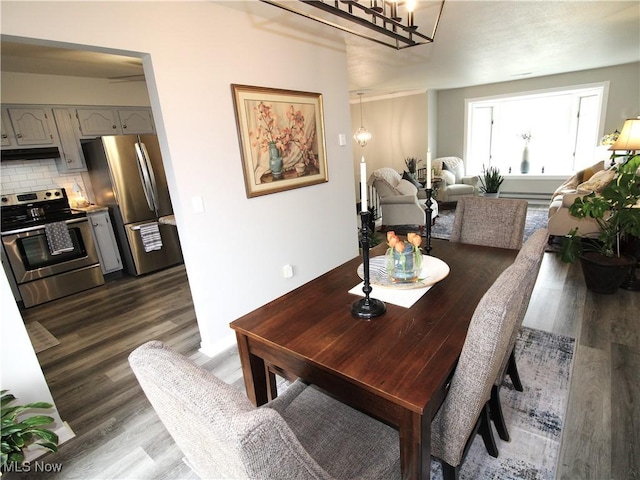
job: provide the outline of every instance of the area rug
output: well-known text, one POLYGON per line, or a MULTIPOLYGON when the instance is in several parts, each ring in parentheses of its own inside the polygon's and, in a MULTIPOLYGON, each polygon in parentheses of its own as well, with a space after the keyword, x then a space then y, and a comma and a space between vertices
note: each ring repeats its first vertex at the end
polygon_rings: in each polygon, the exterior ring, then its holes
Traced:
MULTIPOLYGON (((532 233, 539 229, 547 226, 548 214, 548 208, 540 206, 529 206, 526 219, 523 241, 526 241, 532 233)), ((431 233, 433 238, 444 239, 449 239, 451 232, 455 215, 455 209, 449 210, 442 210, 439 214, 431 228, 431 233)), ((387 228, 399 234, 403 235, 411 231, 419 231, 420 227, 416 225, 400 225, 387 228)))
POLYGON ((38 322, 37 321, 26 324, 26 329, 36 353, 39 353, 60 343, 58 339, 55 337, 43 326, 38 322))
MULTIPOLYGON (((524 390, 520 392, 514 390, 509 380, 505 380, 500 393, 504 417, 511 438, 510 442, 503 442, 494 432, 499 452, 498 458, 489 457, 479 434, 474 440, 460 471, 460 479, 473 480, 501 479, 506 480, 551 480, 555 478, 561 438, 567 403, 575 340, 569 337, 523 327, 520 332, 516 348, 516 360, 524 390)), ((442 480, 442 472, 440 462, 432 461, 432 480, 442 480)))

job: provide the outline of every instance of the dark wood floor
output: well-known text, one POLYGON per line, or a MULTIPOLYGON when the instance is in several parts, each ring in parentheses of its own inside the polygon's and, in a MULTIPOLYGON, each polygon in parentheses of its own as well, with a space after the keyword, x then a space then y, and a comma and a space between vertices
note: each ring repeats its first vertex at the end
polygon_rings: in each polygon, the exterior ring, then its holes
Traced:
MULTIPOLYGON (((61 446, 58 455, 48 454, 40 460, 62 465, 61 474, 31 472, 22 478, 46 479, 197 479, 181 461, 181 454, 153 412, 128 366, 127 356, 135 347, 151 339, 162 340, 209 369, 228 382, 243 388, 239 359, 234 348, 211 360, 198 352, 200 340, 184 267, 176 267, 141 278, 124 278, 97 289, 23 311, 25 322, 38 321, 60 340, 60 345, 41 352, 38 356, 62 419, 67 421, 77 436, 61 446)), ((585 290, 579 266, 563 265, 554 254, 546 253, 524 325, 577 338, 568 410, 559 462, 558 479, 640 479, 640 292, 621 291, 611 296, 597 295, 585 290)))

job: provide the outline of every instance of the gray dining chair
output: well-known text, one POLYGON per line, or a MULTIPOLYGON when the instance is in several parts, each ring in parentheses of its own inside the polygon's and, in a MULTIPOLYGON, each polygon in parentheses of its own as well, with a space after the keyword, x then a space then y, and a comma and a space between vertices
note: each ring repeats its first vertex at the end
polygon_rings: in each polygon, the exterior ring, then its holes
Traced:
POLYGON ((489 401, 492 388, 508 346, 524 296, 523 291, 526 265, 514 263, 499 276, 479 302, 472 317, 458 363, 450 383, 448 392, 432 423, 432 455, 442 462, 444 480, 458 479, 462 462, 476 434, 480 433, 486 448, 491 456, 497 457, 499 453, 493 437, 489 415, 489 401))
POLYGON ((500 398, 500 389, 506 376, 510 377, 514 389, 518 391, 524 391, 519 374, 515 357, 515 348, 519 332, 523 323, 540 268, 548 239, 548 231, 545 227, 535 231, 525 243, 515 259, 515 263, 524 265, 526 281, 523 287, 524 291, 524 297, 507 350, 491 393, 490 404, 490 415, 499 436, 502 440, 509 441, 510 437, 503 414, 500 398))
POLYGON ((457 203, 454 220, 449 241, 504 248, 518 249, 522 247, 528 204, 526 200, 495 198, 488 198, 476 196, 466 196, 460 198, 457 203))
POLYGON ((151 341, 135 349, 129 356, 129 362, 142 388, 158 416, 186 457, 185 461, 202 479, 275 479, 279 480, 320 479, 326 480, 351 478, 370 479, 401 479, 398 431, 330 397, 319 390, 300 381, 296 381, 274 400, 259 408, 253 406, 243 392, 227 384, 210 372, 158 341, 151 341))

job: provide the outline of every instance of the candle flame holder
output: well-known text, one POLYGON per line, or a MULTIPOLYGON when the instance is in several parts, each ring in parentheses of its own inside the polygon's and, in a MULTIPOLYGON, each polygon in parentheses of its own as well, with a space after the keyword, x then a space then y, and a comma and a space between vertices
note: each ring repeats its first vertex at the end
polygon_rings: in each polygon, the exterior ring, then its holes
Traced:
POLYGON ((361 211, 360 213, 362 226, 360 240, 362 246, 363 268, 364 283, 363 290, 365 297, 356 301, 352 304, 351 311, 352 315, 358 318, 369 319, 382 315, 386 312, 386 305, 381 300, 369 297, 372 290, 370 285, 369 264, 369 211, 361 211))

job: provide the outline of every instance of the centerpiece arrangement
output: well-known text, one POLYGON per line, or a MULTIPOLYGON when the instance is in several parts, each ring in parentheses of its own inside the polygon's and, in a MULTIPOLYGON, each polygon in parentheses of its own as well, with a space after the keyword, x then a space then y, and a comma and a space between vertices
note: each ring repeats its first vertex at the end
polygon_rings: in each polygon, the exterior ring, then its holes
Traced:
POLYGON ((393 230, 387 233, 387 240, 389 247, 386 253, 386 261, 387 273, 393 282, 403 283, 416 282, 421 272, 422 264, 422 254, 419 248, 422 241, 421 237, 418 233, 412 232, 407 233, 407 241, 401 240, 393 230))

